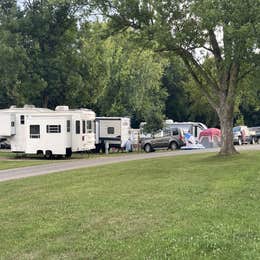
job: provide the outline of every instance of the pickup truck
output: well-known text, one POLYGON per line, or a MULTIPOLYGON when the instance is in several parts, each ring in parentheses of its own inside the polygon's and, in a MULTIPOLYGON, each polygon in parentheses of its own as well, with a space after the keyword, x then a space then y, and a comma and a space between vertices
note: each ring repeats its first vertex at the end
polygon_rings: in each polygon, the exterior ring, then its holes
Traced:
POLYGON ((142 139, 141 142, 141 146, 144 151, 148 153, 148 152, 152 152, 158 149, 169 149, 174 150, 179 149, 183 146, 185 145, 185 140, 183 132, 183 130, 179 128, 171 128, 167 129, 162 130, 162 136, 147 138, 142 139))
POLYGON ((253 133, 254 138, 254 142, 260 144, 260 126, 256 126, 258 127, 250 127, 249 129, 251 133, 253 133))
POLYGON ((237 126, 233 128, 233 140, 234 144, 242 145, 243 144, 254 144, 257 140, 256 136, 256 132, 253 130, 249 131, 251 130, 246 126, 237 126))

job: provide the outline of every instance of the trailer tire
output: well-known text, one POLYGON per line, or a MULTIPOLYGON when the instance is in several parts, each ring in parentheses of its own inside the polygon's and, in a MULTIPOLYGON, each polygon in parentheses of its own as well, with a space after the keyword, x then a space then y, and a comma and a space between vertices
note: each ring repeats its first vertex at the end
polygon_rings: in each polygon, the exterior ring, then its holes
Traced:
POLYGON ((43 155, 43 151, 41 150, 37 150, 37 153, 35 153, 39 156, 42 156, 43 155))
POLYGON ((53 155, 52 152, 53 151, 47 150, 45 153, 45 158, 47 159, 51 159, 53 155))

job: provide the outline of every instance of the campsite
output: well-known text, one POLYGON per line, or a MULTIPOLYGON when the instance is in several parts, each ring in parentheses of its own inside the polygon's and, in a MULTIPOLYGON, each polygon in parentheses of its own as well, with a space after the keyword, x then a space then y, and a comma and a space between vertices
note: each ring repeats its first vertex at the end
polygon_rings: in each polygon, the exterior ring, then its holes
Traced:
POLYGON ((259 256, 259 224, 260 210, 258 205, 259 195, 259 152, 243 152, 237 157, 219 159, 213 154, 188 155, 176 157, 136 161, 86 169, 82 169, 0 183, 0 205, 1 217, 0 250, 1 258, 37 259, 42 258, 48 259, 65 258, 75 259, 88 258, 132 259, 139 258, 160 258, 165 255, 169 258, 190 259, 195 255, 199 258, 229 258, 254 259, 259 256))
POLYGON ((104 0, 0 0, 0 260, 74 259, 221 259, 260 259, 260 93, 260 1, 250 0, 202 0, 176 1, 104 0))

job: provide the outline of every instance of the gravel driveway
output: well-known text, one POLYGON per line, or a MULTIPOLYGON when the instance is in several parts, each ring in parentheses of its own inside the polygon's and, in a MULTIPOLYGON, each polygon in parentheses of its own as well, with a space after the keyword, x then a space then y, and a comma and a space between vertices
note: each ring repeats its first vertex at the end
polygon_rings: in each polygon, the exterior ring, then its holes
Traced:
MULTIPOLYGON (((59 172, 64 171, 97 166, 110 164, 130 161, 137 160, 156 158, 165 157, 176 156, 180 156, 189 154, 206 153, 217 153, 219 150, 219 148, 215 148, 213 149, 191 150, 172 151, 151 153, 147 154, 144 153, 140 154, 124 154, 119 156, 113 157, 101 157, 93 159, 82 159, 66 161, 42 165, 26 167, 19 168, 6 170, 0 170, 0 182, 10 180, 23 178, 59 172)), ((246 150, 260 150, 260 145, 246 145, 244 146, 237 147, 237 150, 241 151, 246 150)))

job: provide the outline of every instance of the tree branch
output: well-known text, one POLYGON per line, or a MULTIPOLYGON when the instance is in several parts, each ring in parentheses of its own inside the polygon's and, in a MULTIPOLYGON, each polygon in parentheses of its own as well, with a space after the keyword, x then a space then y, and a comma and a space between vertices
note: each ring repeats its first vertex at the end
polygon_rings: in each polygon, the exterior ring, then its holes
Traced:
POLYGON ((210 76, 207 74, 210 74, 206 72, 199 63, 198 63, 190 52, 182 48, 177 51, 180 56, 184 56, 185 57, 189 60, 191 61, 191 62, 196 68, 209 85, 213 87, 212 88, 216 93, 217 95, 217 92, 219 89, 217 82, 210 76))
POLYGON ((213 54, 215 58, 217 67, 218 69, 220 65, 223 60, 221 54, 221 50, 217 41, 216 36, 213 30, 214 29, 210 29, 208 30, 209 32, 209 36, 211 45, 213 49, 213 54))
POLYGON ((218 105, 210 94, 207 89, 204 85, 203 83, 198 77, 188 60, 187 57, 183 56, 181 56, 181 57, 190 73, 197 84, 197 85, 208 100, 208 101, 213 108, 218 112, 218 105))

